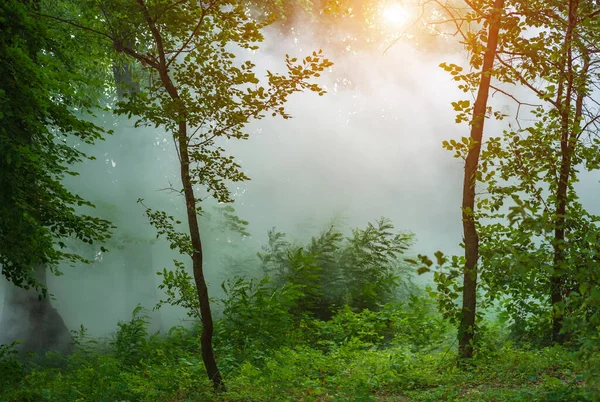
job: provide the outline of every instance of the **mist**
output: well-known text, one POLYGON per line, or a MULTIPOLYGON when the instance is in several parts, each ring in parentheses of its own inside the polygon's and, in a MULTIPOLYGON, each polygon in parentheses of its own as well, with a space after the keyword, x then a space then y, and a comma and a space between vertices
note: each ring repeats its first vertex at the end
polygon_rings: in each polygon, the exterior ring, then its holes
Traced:
MULTIPOLYGON (((275 31, 268 31, 263 48, 252 55, 259 76, 269 70, 281 70, 286 52, 300 58, 319 48, 336 64, 318 82, 329 90, 325 96, 307 93, 293 95, 286 107, 293 119, 267 118, 248 125, 249 141, 232 140, 222 144, 238 161, 252 181, 233 185, 237 215, 248 221, 251 236, 232 244, 211 218, 205 218, 201 231, 206 247, 206 273, 212 297, 219 297, 221 283, 228 273, 222 256, 254 255, 265 242, 268 230, 274 227, 295 239, 308 239, 335 220, 345 230, 371 222, 383 216, 391 219, 397 230, 415 233, 416 242, 410 254, 431 254, 438 249, 448 254, 461 253, 462 231, 460 205, 464 164, 441 146, 442 140, 457 139, 467 134, 468 126, 454 124, 455 113, 449 103, 465 97, 448 74, 437 66, 443 61, 465 64, 464 53, 423 51, 409 42, 399 41, 384 54, 385 44, 377 44, 371 49, 340 51, 339 46, 322 44, 315 38, 281 36, 275 31)), ((158 271, 173 267, 172 260, 178 257, 148 222, 138 198, 149 208, 164 210, 175 216, 184 216, 184 200, 172 188, 179 189, 179 166, 170 134, 155 128, 133 128, 134 121, 109 116, 105 125, 114 123, 115 134, 86 150, 97 159, 75 167, 80 175, 67 180, 68 187, 98 206, 92 213, 112 221, 116 227, 107 253, 98 252, 100 247, 73 245, 94 264, 60 267, 63 276, 49 276, 48 287, 56 299, 52 302, 72 331, 83 325, 93 336, 106 336, 115 330, 117 321, 128 319, 138 302, 150 310, 160 297, 158 271)), ((177 308, 165 308, 153 314, 153 330, 163 331, 186 320, 186 312, 177 308)), ((581 194, 585 206, 593 206, 600 197, 597 177, 589 174, 582 178, 581 194)), ((489 120, 486 124, 486 136, 499 136, 507 123, 489 120)), ((505 99, 495 97, 491 101, 511 114, 516 108, 505 99)), ((214 202, 207 200, 205 211, 212 215, 214 202)))

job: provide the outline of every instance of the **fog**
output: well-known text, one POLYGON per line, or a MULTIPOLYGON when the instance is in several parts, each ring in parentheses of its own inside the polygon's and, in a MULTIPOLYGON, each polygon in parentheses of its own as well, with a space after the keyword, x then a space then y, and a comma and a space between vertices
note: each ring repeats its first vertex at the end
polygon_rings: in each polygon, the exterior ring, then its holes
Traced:
MULTIPOLYGON (((222 257, 242 253, 255 253, 266 240, 268 230, 274 227, 289 234, 291 238, 306 239, 322 230, 334 219, 345 229, 364 225, 383 216, 391 219, 398 230, 415 232, 417 242, 410 253, 460 253, 462 230, 460 212, 463 164, 441 146, 441 141, 468 135, 468 126, 455 124, 451 102, 465 97, 448 74, 437 66, 443 61, 464 64, 462 53, 422 51, 410 42, 399 42, 383 54, 384 44, 357 52, 340 52, 335 46, 304 38, 282 38, 271 31, 261 50, 252 55, 259 76, 268 69, 282 70, 285 52, 300 58, 321 47, 335 65, 318 82, 329 90, 325 96, 307 93, 293 95, 286 107, 294 119, 266 118, 248 125, 249 141, 228 141, 223 146, 238 159, 251 181, 234 186, 236 214, 249 222, 250 238, 232 240, 218 229, 218 218, 207 199, 205 210, 214 218, 205 218, 201 229, 206 248, 206 267, 211 295, 219 297, 221 282, 228 274, 222 257)), ((179 187, 178 164, 170 135, 153 128, 133 128, 133 121, 118 119, 114 134, 87 150, 97 158, 77 166, 80 176, 68 180, 67 186, 98 205, 93 213, 112 220, 116 228, 107 253, 99 253, 99 248, 78 246, 85 256, 95 260, 94 264, 60 267, 64 275, 49 278, 49 288, 56 298, 53 303, 71 329, 86 327, 93 335, 104 336, 115 330, 117 321, 127 319, 137 303, 151 309, 161 294, 156 288, 160 281, 155 272, 172 266, 172 259, 178 257, 163 239, 157 239, 137 199, 142 198, 146 206, 182 217, 184 205, 182 197, 168 189, 179 187)), ((184 310, 165 308, 154 316, 153 330, 165 330, 186 318, 184 310)), ((585 177, 584 198, 588 207, 600 198, 596 177, 585 177)), ((488 121, 485 136, 499 136, 506 122, 488 121)), ((516 109, 508 100, 496 96, 492 100, 510 114, 516 109)))

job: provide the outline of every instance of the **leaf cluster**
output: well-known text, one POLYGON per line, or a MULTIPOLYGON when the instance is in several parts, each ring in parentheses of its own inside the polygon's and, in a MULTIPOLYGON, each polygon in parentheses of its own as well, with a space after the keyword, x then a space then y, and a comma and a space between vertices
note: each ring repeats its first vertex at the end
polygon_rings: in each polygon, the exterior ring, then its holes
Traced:
POLYGON ((332 226, 319 236, 313 237, 306 247, 294 246, 286 240, 284 234, 273 230, 269 232, 269 242, 259 254, 265 275, 272 276, 277 283, 288 283, 300 285, 305 296, 299 301, 299 311, 308 311, 322 318, 329 317, 333 308, 347 305, 359 311, 366 308, 374 310, 394 297, 396 288, 402 281, 400 275, 408 272, 399 257, 412 243, 413 235, 409 233, 393 233, 393 226, 389 220, 382 218, 374 224, 369 223, 364 229, 353 229, 351 236, 345 237, 332 226))
POLYGON ((87 84, 93 86, 85 77, 85 62, 77 63, 77 54, 66 52, 68 37, 63 31, 52 31, 46 21, 36 17, 32 4, 11 0, 0 4, 0 117, 2 123, 0 130, 0 188, 0 263, 3 275, 17 286, 42 288, 33 275, 34 267, 44 264, 54 270, 61 261, 75 262, 86 261, 82 256, 66 250, 66 241, 73 238, 86 243, 103 242, 109 237, 110 223, 104 220, 82 213, 83 208, 94 207, 91 203, 65 188, 61 180, 67 175, 76 175, 70 166, 88 157, 74 145, 73 141, 92 143, 102 137, 105 130, 83 118, 81 114, 95 105, 85 90, 87 84))

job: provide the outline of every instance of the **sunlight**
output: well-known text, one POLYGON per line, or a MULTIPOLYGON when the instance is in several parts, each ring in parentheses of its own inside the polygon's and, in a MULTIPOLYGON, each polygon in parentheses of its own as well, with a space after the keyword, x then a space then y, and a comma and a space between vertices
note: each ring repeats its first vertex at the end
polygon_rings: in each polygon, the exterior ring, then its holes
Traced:
POLYGON ((397 27, 406 24, 408 18, 408 14, 405 8, 401 4, 397 3, 390 3, 383 7, 382 13, 382 17, 385 23, 388 25, 397 27))

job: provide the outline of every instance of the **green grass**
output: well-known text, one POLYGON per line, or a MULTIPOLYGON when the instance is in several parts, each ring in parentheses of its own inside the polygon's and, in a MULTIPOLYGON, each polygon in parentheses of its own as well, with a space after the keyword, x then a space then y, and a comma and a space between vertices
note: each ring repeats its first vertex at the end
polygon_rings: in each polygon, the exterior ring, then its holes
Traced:
MULTIPOLYGON (((598 382, 600 355, 597 350, 580 342, 585 353, 559 346, 546 347, 515 343, 505 325, 498 321, 484 320, 478 332, 474 358, 458 366, 456 359, 455 330, 443 320, 426 294, 382 306, 378 311, 339 309, 329 321, 323 321, 287 308, 285 293, 273 292, 274 298, 248 281, 248 293, 265 297, 231 299, 215 327, 215 352, 228 392, 215 394, 206 376, 201 356, 198 328, 174 327, 165 335, 148 335, 149 320, 141 308, 136 308, 130 321, 118 323, 117 330, 110 339, 102 341, 88 338, 83 330, 75 335, 76 351, 70 356, 49 354, 44 357, 19 358, 6 347, 0 347, 0 401, 31 402, 56 401, 65 402, 88 401, 100 402, 262 401, 584 401, 600 401, 598 382)), ((586 338, 592 345, 596 345, 595 338, 586 338)))
POLYGON ((280 347, 258 353, 246 361, 237 361, 220 350, 220 358, 228 391, 220 395, 214 394, 204 372, 195 331, 178 328, 166 337, 149 337, 127 352, 116 353, 115 341, 103 347, 82 343, 74 355, 67 357, 48 355, 45 359, 22 363, 10 356, 4 356, 0 368, 3 380, 0 395, 0 401, 219 401, 508 401, 579 401, 594 400, 594 391, 585 386, 584 377, 578 370, 572 353, 560 347, 537 349, 516 348, 507 343, 496 349, 479 353, 468 367, 458 368, 454 359, 455 351, 445 345, 434 350, 415 350, 414 345, 393 344, 378 345, 353 338, 327 349, 301 344, 280 347))

